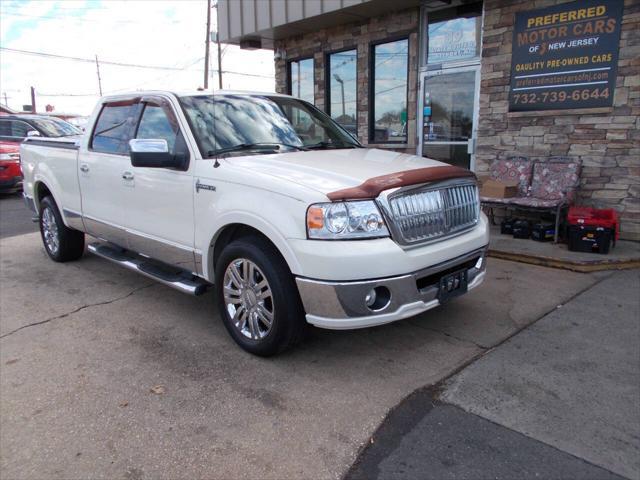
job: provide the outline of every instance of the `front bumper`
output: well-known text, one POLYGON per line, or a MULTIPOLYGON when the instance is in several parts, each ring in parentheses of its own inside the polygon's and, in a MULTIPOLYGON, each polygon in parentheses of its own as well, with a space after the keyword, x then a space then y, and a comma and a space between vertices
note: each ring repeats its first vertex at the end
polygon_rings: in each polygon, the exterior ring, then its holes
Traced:
POLYGON ((305 310, 307 322, 322 328, 333 329, 353 329, 375 326, 414 316, 439 305, 438 295, 440 278, 449 273, 466 269, 468 282, 467 291, 477 287, 484 280, 486 264, 486 247, 484 247, 439 264, 411 273, 399 276, 364 281, 330 282, 297 277, 296 281, 305 310), (376 287, 385 287, 390 293, 390 298, 385 306, 377 310, 370 309, 365 303, 365 295, 376 287))

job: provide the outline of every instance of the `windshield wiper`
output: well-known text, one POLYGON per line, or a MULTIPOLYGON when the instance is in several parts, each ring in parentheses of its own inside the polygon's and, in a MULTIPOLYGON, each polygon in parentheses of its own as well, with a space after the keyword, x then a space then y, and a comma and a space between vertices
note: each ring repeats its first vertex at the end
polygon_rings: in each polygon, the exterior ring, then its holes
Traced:
POLYGON ((355 145, 351 144, 337 144, 330 142, 322 141, 315 144, 305 146, 307 147, 305 148, 311 150, 315 149, 332 148, 332 149, 351 148, 359 148, 355 145))
POLYGON ((250 150, 278 150, 282 147, 292 148, 298 150, 303 151, 308 149, 304 147, 289 144, 279 143, 245 143, 234 146, 210 151, 206 154, 210 157, 216 155, 234 152, 250 150))

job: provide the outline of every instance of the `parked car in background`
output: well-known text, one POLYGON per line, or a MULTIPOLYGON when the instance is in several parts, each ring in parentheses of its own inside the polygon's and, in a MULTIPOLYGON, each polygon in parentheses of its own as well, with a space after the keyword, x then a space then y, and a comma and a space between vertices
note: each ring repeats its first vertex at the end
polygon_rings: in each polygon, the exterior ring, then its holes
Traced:
POLYGON ((6 142, 17 144, 21 143, 24 139, 30 136, 39 137, 68 137, 82 134, 81 130, 67 122, 58 118, 49 116, 29 114, 12 114, 0 116, 0 140, 6 142))
POLYGON ((52 260, 62 262, 79 259, 84 253, 85 233, 99 240, 88 246, 88 251, 186 293, 197 295, 214 285, 219 312, 232 338, 244 349, 257 355, 272 355, 298 342, 307 323, 328 329, 351 329, 379 325, 413 316, 446 302, 481 284, 485 275, 485 256, 489 238, 487 219, 481 212, 475 175, 470 171, 418 156, 362 147, 347 131, 314 105, 286 95, 237 92, 177 94, 159 91, 104 97, 97 106, 83 138, 27 138, 21 145, 26 201, 39 217, 44 248, 52 260))
POLYGON ((66 119, 66 121, 81 130, 84 131, 86 127, 89 120, 89 116, 75 116, 77 117, 73 117, 66 119))
POLYGON ((19 145, 15 143, 0 141, 0 193, 9 193, 17 191, 21 189, 23 180, 20 163, 19 145))

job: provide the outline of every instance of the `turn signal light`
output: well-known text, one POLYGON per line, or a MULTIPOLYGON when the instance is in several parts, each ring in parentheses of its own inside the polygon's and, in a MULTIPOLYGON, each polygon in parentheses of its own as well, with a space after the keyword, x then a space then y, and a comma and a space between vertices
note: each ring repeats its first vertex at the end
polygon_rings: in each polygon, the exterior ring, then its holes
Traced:
POLYGON ((307 229, 322 229, 324 225, 324 216, 322 208, 318 207, 310 207, 307 212, 307 229))

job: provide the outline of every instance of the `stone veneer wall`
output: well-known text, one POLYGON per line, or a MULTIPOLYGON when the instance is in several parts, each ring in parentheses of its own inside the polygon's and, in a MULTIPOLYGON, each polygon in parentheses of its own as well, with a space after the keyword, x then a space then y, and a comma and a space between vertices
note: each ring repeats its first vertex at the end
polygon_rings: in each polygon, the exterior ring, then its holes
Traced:
MULTIPOLYGON (((578 203, 604 208, 615 208, 622 217, 622 238, 640 240, 640 1, 625 0, 620 45, 617 83, 613 107, 609 108, 508 113, 508 92, 510 80, 511 48, 515 12, 565 3, 569 0, 485 0, 482 54, 480 105, 476 159, 476 171, 480 174, 486 173, 492 160, 517 156, 540 160, 556 157, 580 160, 583 164, 578 203)), ((287 92, 287 60, 314 57, 315 101, 319 108, 324 109, 325 85, 325 55, 329 52, 350 48, 358 48, 358 137, 363 144, 368 144, 369 98, 369 83, 368 76, 370 43, 409 33, 408 145, 387 145, 392 149, 415 153, 417 138, 416 129, 419 9, 415 8, 370 19, 295 36, 276 42, 275 48, 285 52, 285 57, 276 61, 276 90, 283 93, 287 92)))
POLYGON ((508 113, 508 97, 511 63, 511 49, 515 12, 554 5, 567 2, 556 0, 486 0, 483 33, 481 86, 476 169, 480 174, 486 172, 494 159, 523 156, 534 159, 547 159, 553 155, 581 160, 583 166, 578 202, 600 208, 615 208, 621 216, 622 238, 640 240, 640 4, 637 0, 625 0, 621 34, 617 79, 613 107, 609 108, 508 113))
POLYGON ((314 57, 315 86, 314 91, 315 103, 318 108, 325 110, 325 64, 326 54, 338 50, 357 48, 358 53, 357 66, 357 108, 358 138, 364 145, 368 144, 369 100, 369 57, 370 43, 399 37, 407 34, 409 38, 409 73, 408 86, 407 125, 408 139, 407 144, 397 145, 387 144, 388 148, 415 153, 417 140, 416 129, 418 50, 418 37, 419 9, 415 8, 374 18, 361 22, 347 24, 320 30, 312 33, 294 36, 276 42, 275 49, 285 52, 285 57, 276 61, 276 92, 287 93, 287 64, 289 60, 314 57))

